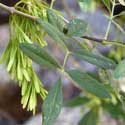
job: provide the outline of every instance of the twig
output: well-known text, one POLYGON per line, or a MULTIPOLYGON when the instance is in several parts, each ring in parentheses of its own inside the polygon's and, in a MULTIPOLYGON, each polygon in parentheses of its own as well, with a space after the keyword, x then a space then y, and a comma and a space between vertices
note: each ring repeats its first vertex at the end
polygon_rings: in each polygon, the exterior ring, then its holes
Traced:
POLYGON ((106 40, 103 39, 100 39, 92 37, 87 36, 83 36, 80 38, 82 38, 94 41, 101 43, 106 40))
POLYGON ((64 69, 69 55, 70 53, 69 49, 68 51, 67 49, 66 53, 63 64, 63 69, 64 69))
POLYGON ((115 0, 114 0, 112 4, 114 4, 112 6, 112 10, 110 16, 110 18, 107 28, 104 39, 107 39, 109 34, 112 22, 113 18, 114 18, 114 14, 112 13, 114 13, 115 5, 115 0))
POLYGON ((113 41, 105 39, 101 39, 87 36, 82 36, 81 38, 87 39, 90 40, 95 41, 102 44, 114 45, 121 46, 125 47, 125 44, 117 41, 113 41))
POLYGON ((37 18, 34 16, 32 16, 30 15, 17 10, 13 7, 9 7, 1 3, 0 4, 0 8, 1 8, 7 11, 11 14, 15 14, 20 15, 24 17, 28 18, 34 21, 37 21, 37 18))
POLYGON ((53 5, 56 0, 52 0, 51 3, 50 7, 52 10, 53 6, 53 5))
POLYGON ((124 30, 116 21, 112 20, 112 23, 122 32, 125 36, 125 31, 124 30))

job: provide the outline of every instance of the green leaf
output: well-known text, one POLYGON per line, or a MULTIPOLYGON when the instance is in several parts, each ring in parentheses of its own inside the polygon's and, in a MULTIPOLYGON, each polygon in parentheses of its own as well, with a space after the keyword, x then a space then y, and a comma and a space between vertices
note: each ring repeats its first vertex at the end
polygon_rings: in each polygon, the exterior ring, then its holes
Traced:
POLYGON ((54 41, 60 44, 64 47, 67 48, 68 47, 68 43, 67 43, 65 35, 61 32, 58 30, 60 29, 58 29, 53 25, 44 20, 40 19, 37 20, 37 21, 40 25, 48 34, 54 41))
POLYGON ((93 94, 98 97, 103 98, 110 98, 109 92, 107 90, 104 85, 100 83, 95 79, 89 76, 88 74, 78 70, 68 70, 67 72, 72 79, 82 88, 80 89, 84 89, 90 93, 93 94))
POLYGON ((110 7, 110 0, 102 0, 102 1, 110 13, 111 10, 110 7))
POLYGON ((90 99, 86 97, 85 97, 78 96, 66 102, 65 106, 70 107, 74 107, 86 104, 87 103, 91 100, 90 99))
POLYGON ((122 78, 120 77, 125 77, 125 60, 124 60, 120 62, 117 66, 114 72, 114 77, 117 79, 122 78))
POLYGON ((79 125, 97 125, 99 121, 99 113, 98 108, 94 108, 92 109, 87 113, 85 114, 81 120, 80 119, 79 125))
POLYGON ((45 49, 40 47, 37 45, 26 43, 21 43, 20 46, 21 50, 30 58, 37 63, 43 66, 44 65, 48 67, 49 68, 53 68, 51 69, 56 68, 61 68, 61 67, 55 59, 51 56, 50 55, 45 49))
POLYGON ((43 125, 52 125, 52 121, 53 123, 54 121, 58 116, 61 110, 62 102, 63 98, 62 97, 62 92, 61 79, 57 80, 57 81, 55 85, 49 92, 44 102, 42 107, 43 119, 43 125))
POLYGON ((66 26, 66 24, 62 18, 56 14, 53 10, 49 9, 47 11, 48 22, 54 26, 62 32, 63 32, 63 31, 66 26))
POLYGON ((68 27, 68 35, 71 36, 79 37, 83 36, 86 32, 88 24, 84 21, 80 19, 73 19, 73 20, 69 22, 68 27))
POLYGON ((93 53, 83 49, 77 49, 79 50, 75 50, 72 54, 79 58, 84 60, 101 68, 107 69, 111 69, 115 68, 116 64, 115 62, 110 59, 107 58, 101 55, 99 55, 93 54, 93 53))

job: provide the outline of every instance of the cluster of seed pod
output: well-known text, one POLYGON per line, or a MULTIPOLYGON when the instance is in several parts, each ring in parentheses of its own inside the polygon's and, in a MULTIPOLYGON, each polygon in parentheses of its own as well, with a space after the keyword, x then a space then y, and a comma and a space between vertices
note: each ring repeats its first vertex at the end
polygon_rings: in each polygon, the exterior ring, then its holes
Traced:
MULTIPOLYGON (((26 108, 26 106, 28 110, 31 111, 35 112, 35 110, 37 103, 37 94, 39 94, 43 100, 44 99, 45 99, 47 92, 43 87, 41 82, 34 71, 32 65, 32 61, 26 56, 23 53, 20 49, 19 46, 20 43, 31 43, 36 42, 42 47, 46 46, 47 44, 45 40, 44 42, 44 38, 46 34, 40 27, 37 23, 32 21, 32 20, 26 18, 15 14, 14 14, 10 16, 10 40, 1 58, 2 63, 4 63, 7 67, 7 69, 11 76, 13 80, 14 80, 18 81, 20 88, 21 86, 22 94, 22 98, 21 102, 23 106, 23 108, 26 108)), ((49 7, 43 2, 41 3, 40 1, 36 0, 22 0, 16 4, 15 7, 18 10, 25 13, 44 19, 46 19, 46 9, 49 7)))

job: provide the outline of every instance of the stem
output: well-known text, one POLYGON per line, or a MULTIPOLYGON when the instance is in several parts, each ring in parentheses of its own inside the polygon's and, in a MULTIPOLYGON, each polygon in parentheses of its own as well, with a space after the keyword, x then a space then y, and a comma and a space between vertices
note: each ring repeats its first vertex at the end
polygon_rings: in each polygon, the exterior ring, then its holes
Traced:
POLYGON ((52 0, 51 3, 50 8, 52 9, 55 1, 57 0, 52 0))
POLYGON ((37 21, 37 18, 34 16, 32 16, 30 15, 17 10, 13 7, 9 7, 1 3, 0 4, 0 8, 1 8, 7 11, 11 14, 15 14, 20 15, 24 17, 28 18, 34 21, 37 21))
POLYGON ((108 25, 104 39, 107 39, 110 31, 111 23, 111 19, 108 24, 108 25))
POLYGON ((120 42, 115 42, 107 41, 103 41, 103 44, 108 45, 114 45, 122 47, 125 47, 125 44, 124 44, 120 42))
MULTIPOLYGON (((119 30, 125 35, 125 31, 124 30, 116 21, 112 20, 112 22, 118 29, 119 30)), ((110 19, 109 18, 109 17, 106 16, 106 18, 110 19)), ((114 18, 116 17, 115 15, 114 18)))
POLYGON ((112 23, 125 35, 125 31, 123 29, 118 23, 113 20, 112 19, 112 23))
POLYGON ((70 51, 68 50, 66 50, 66 54, 64 60, 62 70, 64 71, 67 60, 68 60, 68 55, 69 57, 70 51))
POLYGON ((112 22, 112 21, 114 17, 113 13, 114 13, 115 4, 115 0, 113 2, 113 4, 112 9, 109 22, 107 28, 104 39, 107 39, 109 34, 112 22))

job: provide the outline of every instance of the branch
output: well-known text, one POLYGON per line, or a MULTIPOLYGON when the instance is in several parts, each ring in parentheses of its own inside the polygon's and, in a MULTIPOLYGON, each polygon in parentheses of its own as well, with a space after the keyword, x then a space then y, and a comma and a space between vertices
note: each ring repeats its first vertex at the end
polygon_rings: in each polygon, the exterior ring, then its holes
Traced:
MULTIPOLYGON (((17 10, 13 7, 9 7, 1 3, 0 4, 0 8, 1 8, 7 11, 11 14, 16 14, 27 18, 36 22, 37 22, 37 17, 33 16, 30 15, 17 10)), ((92 37, 87 36, 83 36, 80 38, 82 38, 94 41, 101 43, 102 43, 102 44, 107 42, 107 45, 109 43, 114 44, 112 43, 116 44, 115 43, 122 46, 123 44, 125 47, 125 44, 120 42, 106 40, 104 39, 100 39, 92 37)))
POLYGON ((35 19, 38 19, 34 16, 32 16, 30 15, 17 10, 13 7, 9 7, 1 3, 0 4, 0 8, 1 8, 7 11, 11 14, 15 14, 20 15, 24 17, 31 19, 29 20, 38 21, 35 19))

